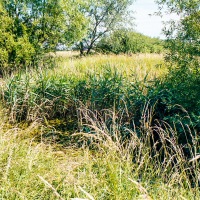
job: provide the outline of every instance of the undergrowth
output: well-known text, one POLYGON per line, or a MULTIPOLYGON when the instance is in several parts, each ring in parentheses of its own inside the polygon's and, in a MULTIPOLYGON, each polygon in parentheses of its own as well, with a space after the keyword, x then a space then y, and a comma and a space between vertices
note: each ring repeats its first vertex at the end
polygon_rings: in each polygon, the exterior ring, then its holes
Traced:
POLYGON ((141 139, 135 131, 127 129, 121 130, 121 128, 116 122, 115 112, 110 111, 106 114, 112 116, 112 120, 111 129, 107 127, 104 116, 99 116, 97 121, 97 114, 92 112, 87 109, 80 110, 82 117, 80 121, 86 121, 83 125, 88 127, 88 132, 82 131, 71 135, 71 142, 67 148, 60 148, 54 141, 57 132, 52 128, 54 131, 51 142, 47 143, 46 138, 46 132, 52 130, 36 121, 26 128, 10 127, 9 131, 4 123, 1 126, 0 149, 1 171, 0 185, 1 183, 0 196, 3 199, 73 199, 77 198, 94 199, 186 199, 198 199, 200 195, 198 188, 191 185, 191 179, 195 185, 195 178, 199 172, 199 167, 197 155, 188 163, 186 158, 182 152, 181 146, 177 144, 176 132, 169 126, 167 131, 158 126, 154 128, 162 137, 162 148, 158 151, 151 147, 151 142, 153 127, 143 127, 147 136, 141 139), (129 140, 122 140, 121 131, 129 132, 130 135, 129 140), (160 152, 164 153, 165 159, 161 162, 160 152), (170 142, 170 147, 166 146, 166 141, 170 142), (77 140, 80 143, 77 149, 77 140), (172 139, 169 134, 174 134, 172 139), (40 141, 37 140, 39 134, 40 141), (192 174, 192 179, 188 177, 192 174))
POLYGON ((62 57, 58 63, 62 66, 49 69, 39 69, 13 75, 2 82, 2 90, 1 97, 5 112, 8 116, 8 120, 15 128, 8 130, 2 124, 1 144, 2 176, 1 183, 5 182, 0 193, 2 199, 19 199, 23 198, 32 199, 68 199, 73 198, 106 199, 192 199, 199 197, 199 157, 200 151, 199 146, 199 107, 198 92, 199 88, 198 77, 191 74, 190 80, 195 80, 188 84, 189 79, 173 81, 173 75, 166 77, 167 71, 161 58, 156 57, 152 62, 153 57, 145 57, 111 56, 68 59, 64 62, 62 57), (28 124, 28 128, 22 129, 18 127, 28 124))

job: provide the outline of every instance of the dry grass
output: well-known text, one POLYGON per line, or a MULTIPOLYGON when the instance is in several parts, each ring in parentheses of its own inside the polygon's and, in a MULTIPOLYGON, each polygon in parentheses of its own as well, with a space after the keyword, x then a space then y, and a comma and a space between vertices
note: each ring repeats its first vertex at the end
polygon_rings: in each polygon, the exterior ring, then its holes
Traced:
POLYGON ((57 51, 55 55, 58 57, 62 57, 66 58, 75 56, 79 56, 80 52, 76 51, 57 51))
POLYGON ((59 68, 58 66, 52 73, 59 75, 72 75, 76 74, 78 76, 84 76, 88 73, 101 73, 108 67, 115 69, 120 73, 124 74, 128 78, 133 76, 142 81, 147 75, 148 79, 152 80, 159 77, 163 76, 167 73, 167 69, 164 64, 164 60, 162 55, 156 54, 137 54, 132 56, 124 55, 95 55, 87 57, 69 59, 68 57, 63 57, 58 64, 59 68))
MULTIPOLYGON (((8 128, 5 124, 1 124, 0 151, 0 175, 0 182, 1 186, 0 191, 0 198, 12 200, 21 199, 88 199, 116 200, 133 199, 139 200, 146 199, 167 199, 171 200, 188 199, 198 199, 200 195, 198 188, 185 187, 181 180, 185 179, 184 174, 174 169, 172 173, 163 172, 168 167, 164 163, 161 167, 150 155, 151 153, 144 141, 141 141, 133 131, 129 130, 132 136, 128 144, 122 144, 118 128, 114 127, 114 137, 111 136, 103 121, 99 121, 90 116, 93 113, 87 110, 82 110, 87 118, 88 124, 93 134, 84 134, 82 133, 73 135, 82 143, 82 148, 74 148, 73 145, 59 151, 55 145, 44 143, 43 140, 39 142, 34 139, 33 135, 39 135, 42 139, 46 128, 37 122, 26 128, 21 129, 16 127, 8 128), (88 141, 90 141, 90 145, 88 147, 88 141)), ((180 166, 176 166, 178 170, 180 166)), ((147 131, 152 129, 150 127, 147 131)))

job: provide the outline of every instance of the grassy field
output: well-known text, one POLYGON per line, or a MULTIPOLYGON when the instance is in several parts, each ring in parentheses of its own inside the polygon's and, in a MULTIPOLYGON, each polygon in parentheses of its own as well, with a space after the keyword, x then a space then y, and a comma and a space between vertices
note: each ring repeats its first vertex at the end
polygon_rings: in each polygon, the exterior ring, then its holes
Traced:
POLYGON ((83 75, 87 75, 87 73, 103 73, 104 69, 109 67, 114 70, 115 68, 120 73, 127 77, 136 76, 139 80, 143 80, 148 74, 148 79, 153 79, 157 77, 161 76, 167 73, 167 69, 164 65, 163 56, 158 54, 138 54, 130 56, 124 55, 104 55, 98 56, 100 55, 94 55, 90 57, 83 57, 79 59, 65 59, 68 55, 58 53, 60 60, 60 64, 59 62, 60 67, 55 68, 56 74, 61 75, 70 73, 70 74, 79 76, 83 75))
POLYGON ((173 120, 174 124, 170 124, 169 115, 162 113, 164 102, 168 100, 165 96, 167 91, 161 84, 168 72, 162 55, 141 54, 129 56, 123 55, 95 55, 87 57, 71 57, 71 53, 58 53, 55 67, 43 68, 25 71, 3 79, 1 83, 1 97, 2 101, 1 110, 0 149, 0 199, 72 199, 76 200, 87 199, 117 200, 132 199, 144 200, 151 199, 200 199, 200 192, 198 187, 199 165, 199 146, 198 142, 199 136, 195 125, 187 112, 179 122, 174 116, 173 120), (180 143, 180 134, 189 136, 187 144, 180 143), (174 120, 178 121, 176 126, 174 120))

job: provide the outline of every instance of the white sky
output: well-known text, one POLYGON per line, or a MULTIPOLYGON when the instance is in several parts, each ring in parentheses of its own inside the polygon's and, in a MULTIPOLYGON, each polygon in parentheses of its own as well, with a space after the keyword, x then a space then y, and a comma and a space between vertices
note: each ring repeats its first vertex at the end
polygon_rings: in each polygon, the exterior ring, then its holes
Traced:
POLYGON ((171 18, 178 18, 174 16, 164 16, 164 18, 162 18, 158 16, 149 16, 149 14, 153 14, 154 12, 158 11, 158 7, 154 0, 136 0, 131 7, 131 11, 132 9, 135 13, 134 14, 135 19, 134 21, 136 25, 135 30, 146 35, 153 37, 157 37, 164 38, 164 35, 162 35, 162 30, 163 26, 162 21, 166 21, 170 19, 171 18))

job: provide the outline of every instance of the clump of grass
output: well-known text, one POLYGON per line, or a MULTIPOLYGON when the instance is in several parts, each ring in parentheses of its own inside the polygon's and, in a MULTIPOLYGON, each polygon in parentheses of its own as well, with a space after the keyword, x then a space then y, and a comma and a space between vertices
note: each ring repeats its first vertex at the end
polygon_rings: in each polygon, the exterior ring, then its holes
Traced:
POLYGON ((67 102, 69 102, 69 83, 64 79, 52 76, 48 76, 45 72, 39 72, 38 75, 34 74, 18 74, 8 79, 8 80, 4 86, 4 90, 2 96, 3 100, 7 106, 9 115, 12 122, 27 120, 28 121, 33 121, 38 118, 52 118, 56 115, 60 115, 64 116, 66 110, 65 106, 67 106, 67 102))
POLYGON ((129 79, 116 65, 116 67, 107 64, 99 67, 102 71, 84 72, 84 74, 80 73, 68 74, 52 74, 52 71, 44 70, 46 71, 38 70, 35 72, 22 74, 18 74, 8 79, 4 85, 2 98, 9 110, 11 121, 34 120, 41 116, 50 119, 58 117, 64 118, 70 109, 71 114, 76 112, 77 101, 88 105, 90 109, 97 109, 97 110, 114 107, 115 105, 118 110, 130 96, 126 95, 129 91, 129 85, 135 85, 134 89, 139 91, 138 87, 143 88, 137 83, 137 79, 135 76, 129 75, 129 79))
MULTIPOLYGON (((193 141, 192 146, 189 142, 184 146, 179 143, 178 138, 178 132, 173 128, 169 124, 165 123, 165 129, 161 126, 156 126, 152 127, 150 121, 151 110, 149 116, 143 116, 142 121, 143 119, 142 127, 143 133, 138 134, 137 130, 131 130, 125 127, 124 124, 119 124, 118 117, 115 112, 107 111, 103 116, 98 113, 94 113, 86 109, 80 110, 81 116, 81 124, 83 125, 82 134, 86 139, 86 144, 91 146, 93 148, 97 147, 98 151, 112 152, 113 155, 118 155, 122 159, 131 159, 132 163, 134 180, 140 180, 141 183, 148 182, 150 188, 152 187, 156 187, 159 181, 170 187, 176 188, 177 186, 180 190, 195 191, 194 186, 198 195, 198 186, 200 182, 199 175, 199 162, 197 161, 199 158, 199 153, 198 136, 189 129, 193 141), (186 146, 192 158, 188 158, 185 154, 183 150, 186 146), (155 142, 155 132, 159 137, 155 142), (123 136, 128 133, 129 137, 125 139, 123 136), (111 123, 107 124, 108 118, 111 123)), ((154 190, 150 196, 154 196, 154 198, 159 199, 154 190)), ((162 196, 163 200, 164 196, 162 196)))

